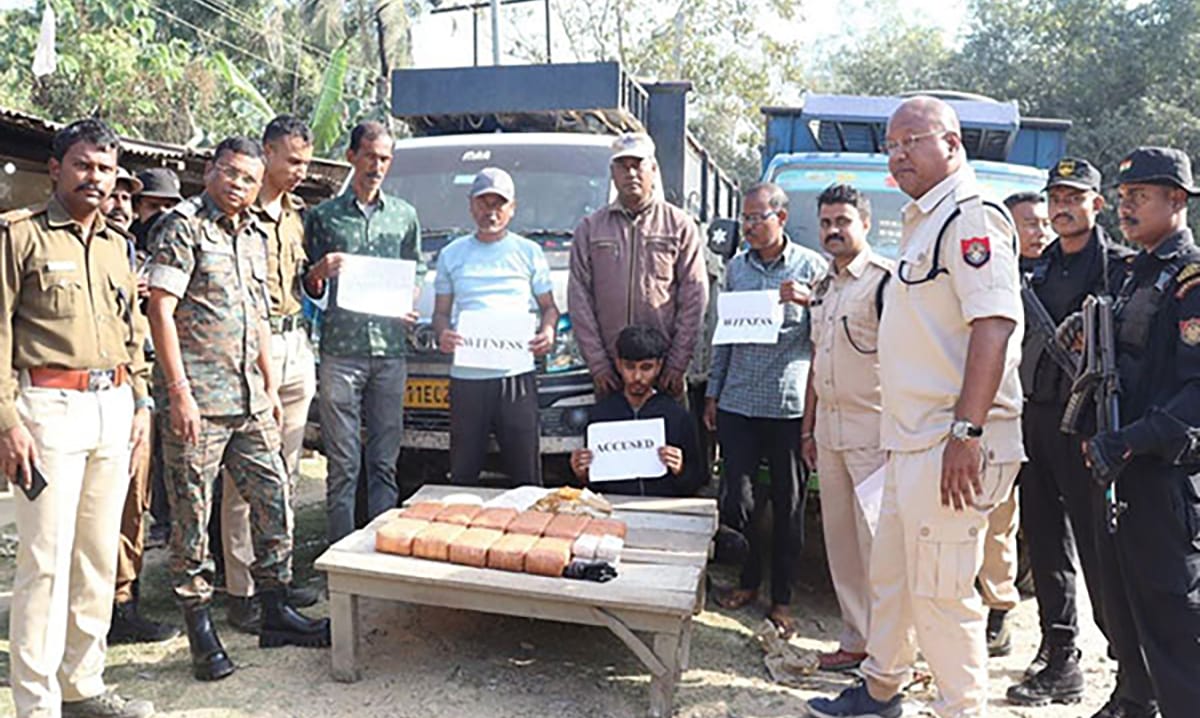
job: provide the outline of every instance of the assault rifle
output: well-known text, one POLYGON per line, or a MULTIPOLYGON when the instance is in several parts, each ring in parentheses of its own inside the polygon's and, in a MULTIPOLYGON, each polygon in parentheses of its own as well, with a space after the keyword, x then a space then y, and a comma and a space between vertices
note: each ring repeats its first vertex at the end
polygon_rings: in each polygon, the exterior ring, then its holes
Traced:
MULTIPOLYGON (((1047 353, 1052 361, 1066 374, 1073 377, 1078 373, 1079 368, 1078 363, 1073 354, 1061 346, 1055 340, 1057 325, 1025 277, 1021 279, 1021 295, 1025 311, 1027 330, 1033 333, 1027 351, 1038 353, 1047 353)), ((1036 361, 1029 364, 1029 374, 1036 370, 1036 361)), ((1022 376, 1022 382, 1032 381, 1032 376, 1022 376)))
MULTIPOLYGON (((1116 340, 1113 300, 1105 296, 1087 296, 1081 308, 1084 340, 1083 360, 1072 386, 1072 393, 1063 417, 1062 430, 1069 433, 1081 433, 1080 418, 1088 400, 1094 401, 1096 422, 1094 434, 1118 430, 1120 426, 1119 396, 1120 392, 1116 353, 1116 340)), ((1127 506, 1117 498, 1115 478, 1108 486, 1105 493, 1106 524, 1109 533, 1115 533, 1119 516, 1127 506)))

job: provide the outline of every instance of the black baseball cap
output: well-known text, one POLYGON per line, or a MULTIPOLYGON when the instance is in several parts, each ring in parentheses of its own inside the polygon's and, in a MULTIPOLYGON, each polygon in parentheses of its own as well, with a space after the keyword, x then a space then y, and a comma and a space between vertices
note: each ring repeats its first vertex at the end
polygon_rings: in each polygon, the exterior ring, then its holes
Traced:
POLYGON ((175 172, 167 168, 150 168, 139 173, 137 177, 143 186, 143 190, 135 195, 139 197, 145 197, 171 199, 182 201, 180 180, 175 172))
POLYGON ((1102 178, 1101 173, 1088 161, 1080 158, 1064 157, 1057 162, 1050 170, 1045 190, 1058 186, 1064 186, 1084 190, 1100 192, 1102 178))
POLYGON ((1200 188, 1194 186, 1190 159, 1186 153, 1175 148, 1157 147, 1139 147, 1132 152, 1119 164, 1118 185, 1134 183, 1156 184, 1180 187, 1192 196, 1200 195, 1200 188))

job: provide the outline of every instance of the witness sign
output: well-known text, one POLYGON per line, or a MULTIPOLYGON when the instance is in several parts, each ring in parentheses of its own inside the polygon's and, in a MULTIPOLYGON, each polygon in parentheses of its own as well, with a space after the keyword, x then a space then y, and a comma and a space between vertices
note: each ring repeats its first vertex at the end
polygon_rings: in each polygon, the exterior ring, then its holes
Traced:
POLYGON ((455 349, 454 362, 456 366, 512 371, 522 373, 534 370, 534 356, 529 347, 537 331, 537 316, 527 312, 502 312, 478 310, 460 311, 455 330, 462 338, 462 343, 455 349))
POLYGON ((718 318, 713 340, 713 345, 730 344, 776 344, 783 321, 783 307, 779 300, 779 293, 776 289, 763 291, 723 292, 718 297, 718 318))

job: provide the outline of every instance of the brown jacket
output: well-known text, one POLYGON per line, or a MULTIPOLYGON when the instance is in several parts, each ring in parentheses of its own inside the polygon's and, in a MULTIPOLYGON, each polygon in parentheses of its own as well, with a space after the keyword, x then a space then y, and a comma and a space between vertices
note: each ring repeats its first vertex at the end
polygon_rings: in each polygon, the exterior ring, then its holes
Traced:
POLYGON ((615 372, 617 334, 628 325, 641 324, 658 328, 671 342, 665 368, 686 371, 701 332, 708 295, 708 278, 697 228, 686 212, 658 199, 635 217, 616 201, 584 218, 575 230, 571 248, 568 308, 575 336, 592 376, 615 372))

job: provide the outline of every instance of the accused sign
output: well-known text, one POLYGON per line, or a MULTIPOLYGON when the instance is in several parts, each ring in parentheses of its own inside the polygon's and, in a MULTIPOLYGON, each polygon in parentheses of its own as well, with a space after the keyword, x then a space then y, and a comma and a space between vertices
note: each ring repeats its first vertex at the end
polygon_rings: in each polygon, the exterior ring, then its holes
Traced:
POLYGON ((661 418, 591 423, 587 429, 587 445, 593 455, 589 471, 589 483, 639 478, 656 478, 664 476, 667 470, 658 455, 658 449, 665 445, 665 422, 661 418))

